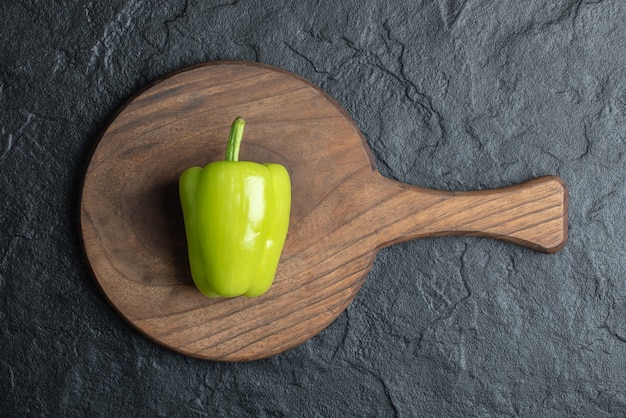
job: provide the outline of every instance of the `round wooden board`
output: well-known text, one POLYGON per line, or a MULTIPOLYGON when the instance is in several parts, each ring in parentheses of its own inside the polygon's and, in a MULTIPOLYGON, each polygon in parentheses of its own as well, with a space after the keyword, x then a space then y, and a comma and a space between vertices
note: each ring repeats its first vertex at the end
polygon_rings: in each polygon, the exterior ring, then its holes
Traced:
POLYGON ((158 81, 126 104, 102 134, 86 172, 81 199, 80 220, 85 251, 98 284, 116 310, 147 337, 178 352, 203 359, 241 361, 265 358, 298 345, 320 332, 340 314, 356 294, 371 267, 377 250, 398 241, 441 235, 476 235, 502 239, 546 252, 558 251, 567 239, 567 190, 560 178, 546 177, 502 189, 476 192, 443 192, 416 187, 383 178, 376 170, 367 145, 356 125, 334 100, 312 84, 288 72, 261 64, 240 62, 215 62, 189 68, 158 81), (224 159, 229 126, 236 115, 246 118, 246 129, 239 159, 284 164, 292 179, 292 210, 288 235, 273 287, 259 298, 207 299, 195 287, 190 276, 182 216, 178 195, 178 177, 186 168, 224 159))
POLYGON ((199 358, 232 361, 258 359, 278 353, 302 343, 325 327, 342 312, 357 291, 361 281, 318 282, 321 257, 331 257, 328 250, 315 250, 323 236, 333 224, 332 220, 306 216, 318 205, 324 205, 324 195, 335 182, 364 167, 372 171, 360 132, 348 116, 331 98, 309 83, 287 72, 263 65, 237 62, 216 62, 189 68, 160 80, 127 103, 103 133, 91 160, 85 177, 81 202, 81 224, 85 250, 96 279, 111 304, 132 324, 150 338, 174 350, 199 358), (185 168, 223 159, 230 122, 240 114, 247 122, 240 160, 281 163, 287 167, 292 176, 293 202, 290 230, 274 285, 266 295, 252 299, 241 298, 214 300, 206 298, 197 291, 190 276, 183 222, 178 197, 178 177, 185 168))

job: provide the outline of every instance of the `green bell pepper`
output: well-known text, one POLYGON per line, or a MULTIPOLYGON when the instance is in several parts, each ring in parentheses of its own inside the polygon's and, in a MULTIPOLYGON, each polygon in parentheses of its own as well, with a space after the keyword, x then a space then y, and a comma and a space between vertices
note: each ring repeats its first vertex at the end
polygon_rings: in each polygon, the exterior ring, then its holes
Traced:
POLYGON ((238 296, 255 297, 265 293, 273 282, 288 230, 291 201, 291 185, 289 175, 285 167, 278 164, 263 164, 247 161, 237 161, 245 123, 243 118, 237 117, 232 124, 224 161, 210 163, 203 168, 191 167, 184 171, 179 178, 179 191, 188 246, 188 253, 192 277, 197 288, 207 297, 234 297, 238 296))

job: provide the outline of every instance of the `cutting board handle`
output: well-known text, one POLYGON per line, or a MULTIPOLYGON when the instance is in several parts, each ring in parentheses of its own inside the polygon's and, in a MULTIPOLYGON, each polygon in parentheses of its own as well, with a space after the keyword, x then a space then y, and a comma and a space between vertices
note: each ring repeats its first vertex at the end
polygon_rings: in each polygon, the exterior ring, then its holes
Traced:
POLYGON ((381 247, 406 240, 439 236, 458 235, 496 238, 547 253, 557 252, 563 247, 567 239, 568 209, 568 190, 563 180, 556 176, 544 176, 517 185, 497 189, 463 192, 452 192, 427 189, 411 186, 391 180, 381 183, 382 187, 378 193, 383 194, 385 189, 396 188, 384 209, 386 213, 394 213, 395 222, 380 227, 381 247))

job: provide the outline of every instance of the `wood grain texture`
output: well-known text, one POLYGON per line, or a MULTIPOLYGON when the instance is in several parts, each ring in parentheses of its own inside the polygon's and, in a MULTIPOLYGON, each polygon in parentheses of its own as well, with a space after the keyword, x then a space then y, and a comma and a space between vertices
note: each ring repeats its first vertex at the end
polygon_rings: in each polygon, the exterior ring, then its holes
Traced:
POLYGON ((567 240, 567 188, 559 178, 548 176, 503 189, 471 192, 443 192, 416 187, 386 179, 377 172, 368 147, 356 125, 334 100, 311 84, 285 71, 259 64, 235 62, 216 62, 193 67, 166 77, 129 101, 104 131, 93 154, 84 181, 80 211, 84 248, 97 282, 114 308, 144 335, 176 351, 199 358, 226 361, 253 360, 271 356, 298 345, 320 332, 346 308, 361 286, 380 248, 405 240, 444 235, 474 235, 501 239, 545 252, 556 252, 567 240), (239 114, 247 120, 240 160, 281 163, 290 171, 293 189, 290 228, 274 284, 268 293, 258 298, 208 299, 197 291, 190 277, 182 217, 178 199, 177 177, 188 167, 223 159, 230 122, 239 114))

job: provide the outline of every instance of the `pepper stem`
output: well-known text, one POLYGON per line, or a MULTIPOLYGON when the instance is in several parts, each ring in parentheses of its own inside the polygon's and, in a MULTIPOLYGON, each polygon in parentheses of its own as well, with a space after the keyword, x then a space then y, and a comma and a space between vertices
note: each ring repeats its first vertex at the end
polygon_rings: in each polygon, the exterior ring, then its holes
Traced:
POLYGON ((240 147, 243 135, 244 128, 245 124, 245 120, 241 117, 237 117, 233 122, 230 130, 229 137, 226 149, 226 154, 225 161, 238 161, 239 157, 240 147))

